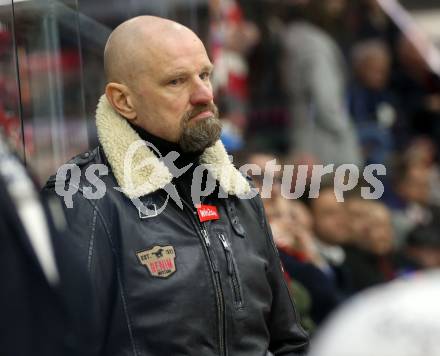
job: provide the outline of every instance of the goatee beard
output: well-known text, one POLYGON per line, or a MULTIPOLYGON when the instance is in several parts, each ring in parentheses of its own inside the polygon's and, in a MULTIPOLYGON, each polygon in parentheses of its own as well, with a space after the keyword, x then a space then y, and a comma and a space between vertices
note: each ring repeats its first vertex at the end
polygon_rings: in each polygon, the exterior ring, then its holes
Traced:
POLYGON ((193 153, 194 152, 202 152, 207 148, 211 146, 220 138, 222 126, 221 122, 219 119, 218 110, 214 103, 197 107, 185 114, 181 121, 182 125, 182 133, 179 141, 179 145, 183 152, 193 153), (208 110, 213 112, 213 116, 199 121, 192 124, 191 119, 203 112, 208 110))

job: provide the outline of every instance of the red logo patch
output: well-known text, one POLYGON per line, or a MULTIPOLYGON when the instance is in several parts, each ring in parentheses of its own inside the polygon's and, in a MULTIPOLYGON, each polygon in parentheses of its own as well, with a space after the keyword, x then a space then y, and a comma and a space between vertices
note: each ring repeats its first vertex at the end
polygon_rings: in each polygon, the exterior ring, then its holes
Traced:
POLYGON ((211 205, 199 205, 197 208, 198 215, 201 222, 203 222, 211 220, 217 220, 220 218, 216 207, 211 205))

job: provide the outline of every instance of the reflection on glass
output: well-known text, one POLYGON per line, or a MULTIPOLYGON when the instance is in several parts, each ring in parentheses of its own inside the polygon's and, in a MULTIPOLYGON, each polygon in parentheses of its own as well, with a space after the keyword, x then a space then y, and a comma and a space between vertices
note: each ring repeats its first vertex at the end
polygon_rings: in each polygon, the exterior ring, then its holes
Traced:
POLYGON ((23 140, 21 127, 19 103, 19 91, 14 43, 13 22, 11 1, 4 1, 0 3, 0 94, 0 128, 10 140, 10 142, 15 148, 21 157, 24 158, 23 140))
POLYGON ((60 3, 53 1, 25 1, 14 4, 16 41, 21 88, 22 119, 24 124, 26 160, 38 179, 42 183, 67 159, 80 151, 88 148, 86 117, 84 111, 80 49, 77 21, 78 13, 60 3))

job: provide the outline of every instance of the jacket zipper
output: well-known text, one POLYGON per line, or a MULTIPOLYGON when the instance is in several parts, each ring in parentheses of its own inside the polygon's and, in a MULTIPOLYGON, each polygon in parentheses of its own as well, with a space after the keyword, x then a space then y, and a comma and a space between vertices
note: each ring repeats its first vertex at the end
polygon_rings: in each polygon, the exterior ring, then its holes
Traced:
MULTIPOLYGON (((212 252, 211 243, 208 233, 203 223, 196 219, 196 223, 198 227, 198 231, 202 239, 204 250, 209 262, 211 272, 214 278, 213 279, 216 296, 217 311, 217 315, 219 322, 219 328, 218 332, 219 342, 220 356, 227 356, 226 350, 225 321, 225 311, 224 298, 222 290, 218 267, 212 252)), ((197 212, 182 198, 183 203, 191 211, 193 215, 197 216, 197 212)))
POLYGON ((242 307, 243 302, 241 289, 237 273, 236 266, 233 255, 231 246, 224 235, 224 234, 219 233, 218 236, 223 246, 225 253, 227 264, 228 273, 230 277, 231 281, 234 298, 234 304, 238 307, 242 307))
POLYGON ((200 223, 201 227, 201 231, 204 238, 208 253, 208 257, 213 265, 215 285, 216 291, 218 309, 219 331, 219 341, 220 355, 226 355, 225 349, 226 350, 225 324, 225 320, 224 313, 225 315, 224 303, 224 299, 223 294, 221 288, 221 284, 218 267, 217 266, 211 252, 211 245, 208 233, 204 227, 202 223, 200 223))

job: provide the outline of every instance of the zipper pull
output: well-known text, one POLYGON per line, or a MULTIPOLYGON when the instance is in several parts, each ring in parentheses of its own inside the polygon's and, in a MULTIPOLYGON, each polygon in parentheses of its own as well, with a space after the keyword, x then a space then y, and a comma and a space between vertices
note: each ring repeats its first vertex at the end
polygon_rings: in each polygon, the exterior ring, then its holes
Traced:
POLYGON ((223 234, 218 234, 218 236, 224 248, 227 261, 228 270, 228 274, 233 275, 233 263, 232 259, 230 246, 228 242, 223 234))
POLYGON ((220 240, 225 250, 229 250, 229 245, 224 235, 222 234, 218 234, 220 240))
POLYGON ((202 228, 201 230, 205 243, 208 246, 206 247, 210 247, 211 243, 207 232, 205 228, 202 228))
POLYGON ((207 230, 203 227, 202 226, 201 232, 206 245, 209 258, 214 271, 217 272, 219 271, 218 268, 216 260, 214 252, 213 254, 210 247, 211 245, 211 244, 207 230))

